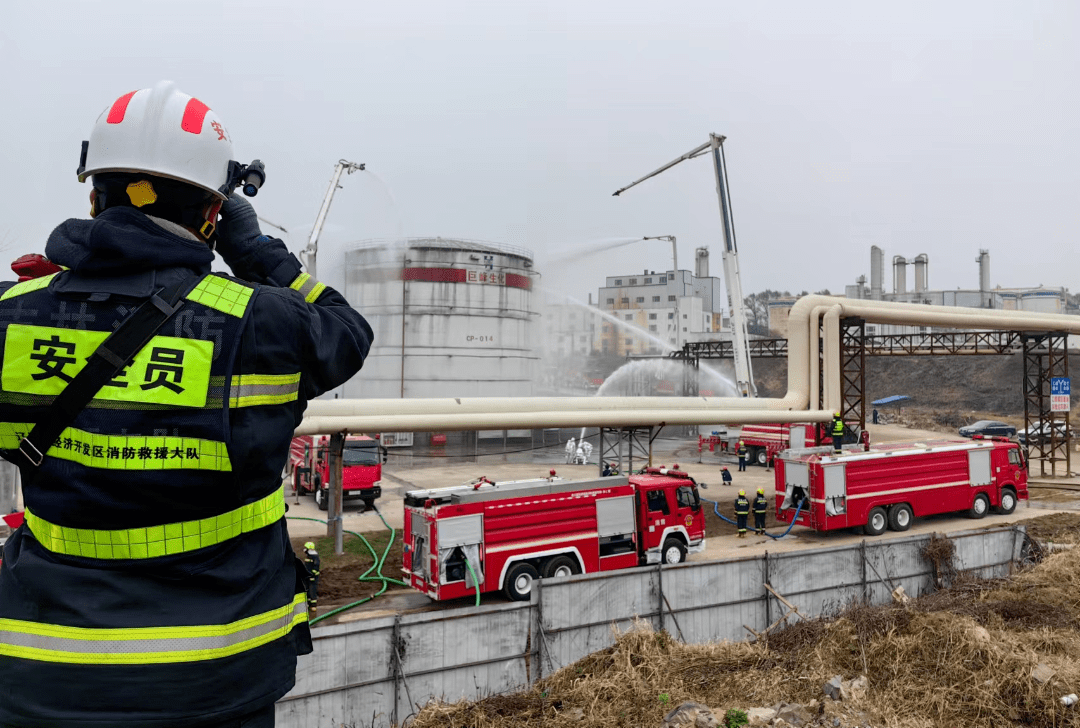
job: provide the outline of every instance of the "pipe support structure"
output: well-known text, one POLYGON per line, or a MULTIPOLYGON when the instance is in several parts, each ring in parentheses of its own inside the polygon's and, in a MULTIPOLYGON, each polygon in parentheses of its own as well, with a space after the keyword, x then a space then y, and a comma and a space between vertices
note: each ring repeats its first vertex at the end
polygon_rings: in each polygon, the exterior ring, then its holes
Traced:
POLYGON ((312 400, 297 434, 330 433, 345 430, 355 432, 508 429, 597 426, 602 427, 824 421, 830 419, 840 394, 839 320, 849 315, 873 323, 1007 331, 1049 331, 1080 334, 1080 317, 1058 314, 933 306, 813 295, 800 298, 792 307, 788 321, 788 390, 782 398, 630 397, 534 398, 394 399, 312 400), (823 361, 827 384, 826 410, 809 409, 817 395, 817 346, 819 322, 827 322, 823 361))

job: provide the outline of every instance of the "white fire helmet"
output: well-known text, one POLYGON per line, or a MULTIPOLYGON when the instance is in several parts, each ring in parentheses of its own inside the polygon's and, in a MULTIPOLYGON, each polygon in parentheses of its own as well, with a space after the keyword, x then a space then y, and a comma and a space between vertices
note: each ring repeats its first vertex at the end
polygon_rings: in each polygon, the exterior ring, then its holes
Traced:
POLYGON ((217 114, 201 101, 178 90, 172 81, 161 81, 152 88, 130 92, 116 99, 96 120, 88 142, 83 142, 83 157, 78 172, 80 183, 95 174, 109 172, 143 172, 192 184, 213 193, 223 200, 227 198, 230 168, 233 152, 231 138, 217 114))

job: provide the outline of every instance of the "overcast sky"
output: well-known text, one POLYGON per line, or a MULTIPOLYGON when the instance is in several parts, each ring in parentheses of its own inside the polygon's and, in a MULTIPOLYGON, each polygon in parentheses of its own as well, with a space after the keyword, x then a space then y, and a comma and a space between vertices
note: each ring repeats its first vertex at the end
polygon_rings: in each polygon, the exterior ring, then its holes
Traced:
POLYGON ((713 273, 720 276, 720 225, 709 158, 689 161, 616 199, 611 192, 706 141, 709 131, 724 133, 744 289, 838 290, 869 270, 869 246, 879 244, 887 256, 928 254, 930 288, 977 288, 977 251, 990 249, 992 285, 1080 287, 1073 275, 1080 265, 1079 3, 1073 2, 552 2, 173 2, 52 2, 5 3, 0 11, 0 68, 4 102, 0 122, 0 244, 9 258, 42 249, 49 231, 65 217, 86 217, 88 187, 75 179, 79 148, 96 118, 117 96, 167 77, 214 108, 233 135, 239 160, 264 159, 269 179, 255 202, 260 214, 288 228, 291 248, 301 249, 338 158, 367 163, 370 172, 349 176, 337 195, 321 248, 320 271, 333 282, 333 248, 347 241, 390 236, 443 235, 509 243, 533 249, 546 286, 583 298, 603 284, 603 276, 670 267, 670 247, 654 241, 587 256, 598 240, 627 236, 675 234, 683 269, 691 267, 694 247, 710 247, 713 273), (571 249, 583 254, 552 264, 571 249))

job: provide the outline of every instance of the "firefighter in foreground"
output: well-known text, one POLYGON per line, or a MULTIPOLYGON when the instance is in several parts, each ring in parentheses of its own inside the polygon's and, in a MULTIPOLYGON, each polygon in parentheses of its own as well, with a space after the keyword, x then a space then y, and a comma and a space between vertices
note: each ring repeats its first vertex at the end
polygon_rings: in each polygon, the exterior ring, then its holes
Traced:
POLYGON ((831 432, 833 448, 835 453, 841 453, 845 427, 840 411, 835 411, 831 426, 831 432))
POLYGON ((304 558, 303 562, 307 573, 307 597, 308 607, 311 615, 317 615, 318 609, 318 585, 320 573, 321 560, 313 542, 309 541, 304 544, 304 558))
POLYGON ((747 520, 750 509, 750 502, 745 495, 745 490, 740 489, 735 504, 735 511, 739 538, 745 538, 747 529, 747 520))
POLYGON ((99 116, 84 147, 79 180, 92 179, 91 220, 69 219, 52 232, 44 252, 66 271, 16 284, 0 284, 0 323, 5 397, 0 402, 0 448, 21 470, 26 522, 6 541, 0 575, 0 725, 25 728, 209 726, 263 728, 274 725, 274 702, 294 686, 297 655, 312 651, 302 566, 289 544, 281 479, 292 435, 310 399, 346 381, 359 370, 372 342, 371 328, 340 294, 307 275, 282 242, 262 235, 252 206, 232 193, 242 166, 234 161, 229 131, 209 106, 165 83, 119 97, 99 116), (83 383, 86 404, 66 414, 49 406, 74 380, 83 383), (210 273, 214 245, 236 278, 210 273), (40 436, 59 421, 69 423, 54 439, 40 436), (146 338, 108 336, 117 326, 146 338), (115 354, 126 349, 137 351, 129 360, 115 354), (74 377, 84 367, 92 378, 74 377))
POLYGON ((768 502, 764 495, 764 488, 758 488, 756 496, 753 502, 753 508, 755 527, 755 533, 760 536, 765 535, 765 524, 768 507, 768 502))

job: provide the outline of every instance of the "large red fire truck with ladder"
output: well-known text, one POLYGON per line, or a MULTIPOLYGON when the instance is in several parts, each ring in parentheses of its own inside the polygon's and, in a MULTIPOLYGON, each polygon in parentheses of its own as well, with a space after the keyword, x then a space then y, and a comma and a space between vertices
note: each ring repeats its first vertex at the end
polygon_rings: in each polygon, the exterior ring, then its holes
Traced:
POLYGON ((776 515, 779 520, 798 523, 820 531, 860 526, 867 535, 879 535, 887 529, 902 531, 909 529, 913 517, 961 511, 976 519, 984 516, 993 508, 1004 515, 1014 511, 1019 500, 1028 499, 1026 462, 1019 444, 1004 437, 967 440, 929 439, 916 442, 893 442, 865 448, 846 447, 841 454, 834 454, 831 447, 792 449, 779 454, 775 462, 776 515))
POLYGON ((696 483, 689 475, 675 469, 647 468, 640 474, 574 481, 552 478, 494 483, 483 478, 469 485, 406 492, 404 514, 404 574, 412 587, 439 601, 501 590, 512 600, 528 600, 535 579, 628 568, 651 563, 679 563, 705 547, 705 521, 696 483))
MULTIPOLYGON (((342 488, 344 498, 362 499, 366 508, 371 510, 376 499, 381 496, 381 467, 386 458, 384 449, 378 440, 363 435, 348 435, 345 441, 342 462, 342 488)), ((291 443, 289 461, 291 468, 294 489, 300 496, 313 491, 317 506, 322 510, 328 510, 330 477, 329 449, 330 437, 325 435, 295 437, 291 443)))

